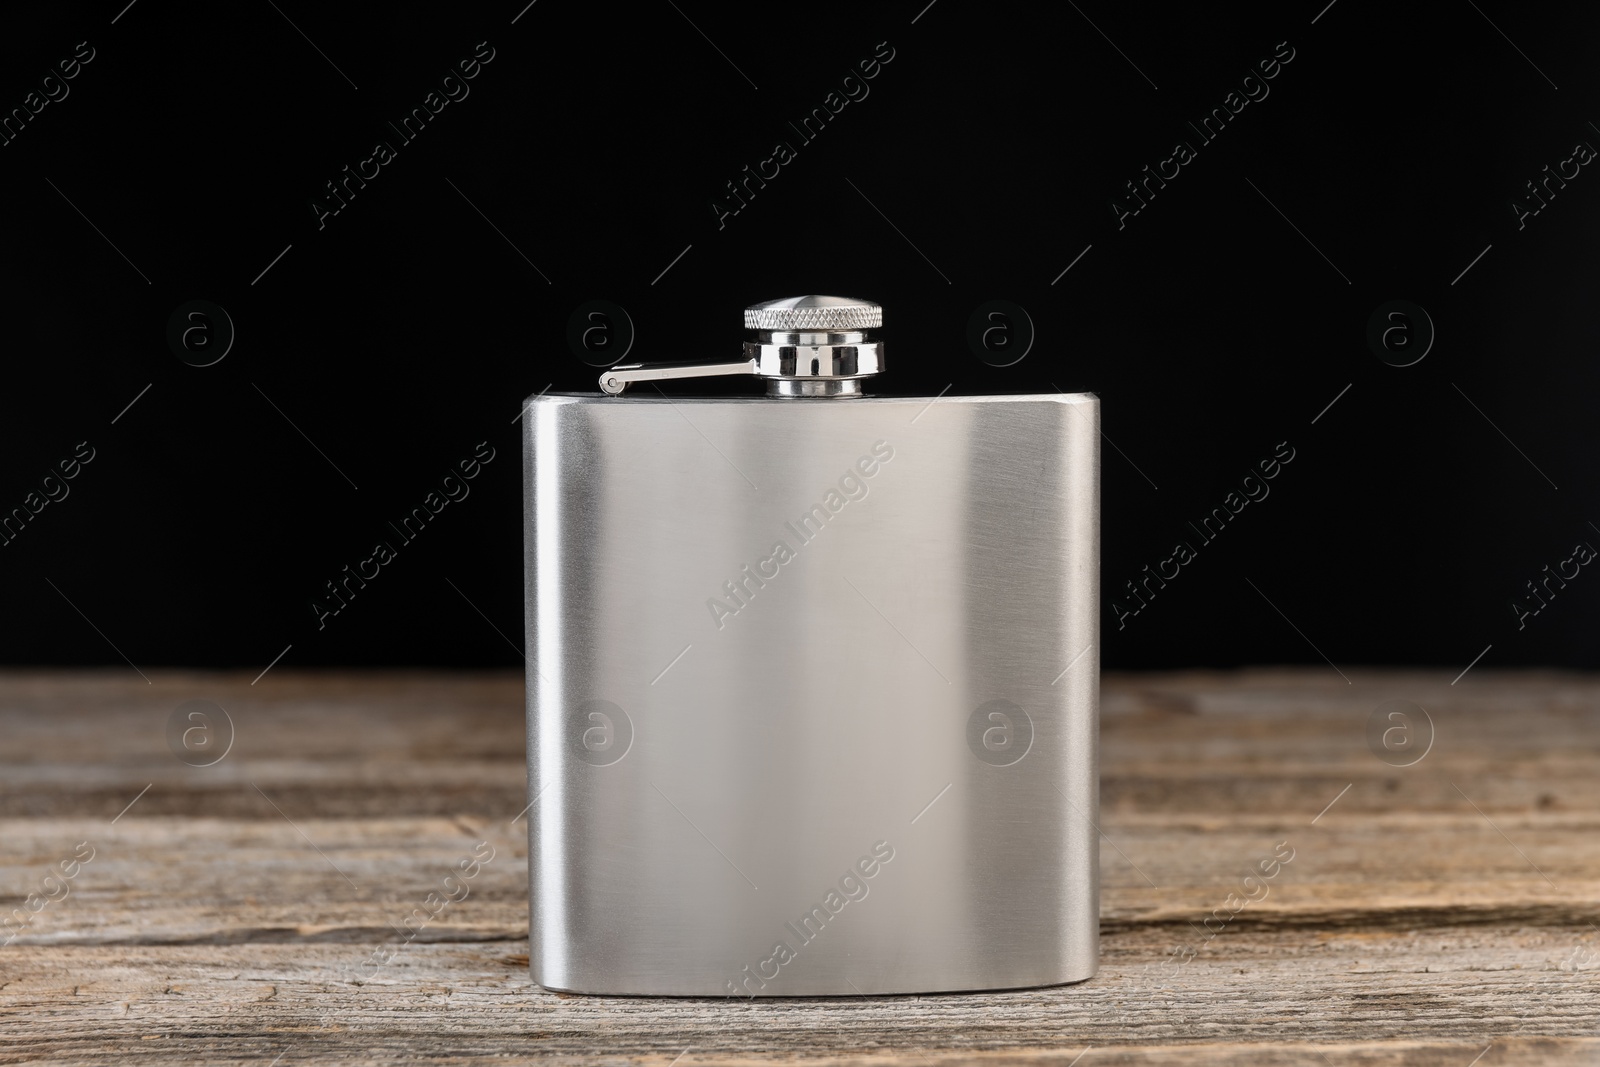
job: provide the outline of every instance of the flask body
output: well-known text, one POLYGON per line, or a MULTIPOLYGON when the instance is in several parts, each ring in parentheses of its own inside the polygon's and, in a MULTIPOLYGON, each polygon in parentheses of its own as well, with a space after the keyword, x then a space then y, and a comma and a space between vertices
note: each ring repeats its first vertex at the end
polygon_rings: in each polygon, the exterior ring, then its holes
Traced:
POLYGON ((1093 975, 1098 957, 1098 672, 1099 466, 1098 400, 1090 395, 851 400, 607 398, 548 394, 531 400, 524 420, 526 633, 532 975, 545 988, 580 993, 748 996, 853 995, 1015 988, 1079 981, 1093 975))

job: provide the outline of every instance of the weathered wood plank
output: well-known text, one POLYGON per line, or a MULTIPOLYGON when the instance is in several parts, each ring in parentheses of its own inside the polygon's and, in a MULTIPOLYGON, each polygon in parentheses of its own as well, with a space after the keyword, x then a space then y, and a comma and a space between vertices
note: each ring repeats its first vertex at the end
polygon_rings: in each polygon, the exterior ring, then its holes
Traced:
MULTIPOLYGON (((273 814, 247 786, 251 780, 268 789, 290 815, 365 816, 516 812, 525 802, 521 677, 513 675, 301 675, 274 671, 252 688, 246 675, 156 674, 150 687, 102 671, 87 677, 0 672, 0 815, 115 814, 139 789, 154 781, 141 813, 266 818, 273 814), (216 768, 186 768, 166 750, 166 716, 185 699, 212 698, 228 710, 238 728, 235 748, 216 768)), ((1348 783, 1356 786, 1340 802, 1341 810, 1470 810, 1452 780, 1486 811, 1600 811, 1600 682, 1583 675, 1475 673, 1459 686, 1400 672, 1353 672, 1350 687, 1329 671, 1324 679, 1312 674, 1253 673, 1106 677, 1103 704, 1102 801, 1107 812, 1187 811, 1221 817, 1306 804, 1319 808, 1348 783), (1381 701, 1398 696, 1428 707, 1438 731, 1434 749, 1416 768, 1392 768, 1378 761, 1364 745, 1366 715, 1381 701)))
POLYGON ((581 1063, 627 1060, 663 1064, 763 1062, 1068 1064, 1092 1044, 1083 1067, 1121 1062, 1431 1064, 1481 1063, 1600 1062, 1600 678, 1476 671, 1465 681, 1393 672, 1270 672, 1108 677, 1103 722, 1103 968, 1097 979, 1074 987, 987 995, 740 1003, 557 996, 532 988, 526 968, 526 858, 520 677, 275 672, 251 688, 248 676, 154 673, 151 686, 113 674, 0 674, 0 901, 9 909, 82 840, 97 849, 61 899, 0 952, 0 1062, 272 1062, 477 1062, 509 1056, 581 1063), (215 699, 236 719, 236 748, 215 768, 185 767, 165 749, 166 715, 191 698, 215 699), (1400 696, 1425 706, 1438 728, 1434 747, 1416 767, 1390 768, 1366 749, 1365 718, 1380 701, 1400 696), (396 927, 478 839, 497 849, 464 900, 449 907, 391 962, 362 978, 373 946, 402 941, 396 927), (1296 856, 1270 890, 1206 942, 1202 925, 1236 885, 1245 863, 1288 840, 1296 856))
MULTIPOLYGON (((249 939, 344 941, 369 939, 405 917, 481 839, 491 842, 496 855, 471 884, 471 896, 448 910, 461 939, 526 937, 526 845, 521 822, 456 819, 242 821, 128 816, 115 825, 80 819, 0 820, 0 837, 6 844, 0 878, 6 886, 32 887, 81 841, 92 842, 96 855, 70 884, 70 896, 42 911, 16 943, 229 943, 249 939)), ((1470 922, 1577 926, 1595 919, 1600 892, 1600 836, 1591 822, 1570 816, 1536 824, 1507 817, 1496 823, 1517 841, 1513 848, 1478 815, 1378 816, 1352 826, 1326 819, 1315 828, 1256 815, 1223 828, 1201 828, 1184 819, 1102 822, 1103 931, 1202 922, 1238 885, 1249 864, 1278 840, 1291 841, 1295 857, 1268 889, 1268 895, 1232 918, 1230 925, 1280 929, 1354 927, 1375 929, 1470 922), (1529 865, 1525 853, 1553 880, 1547 884, 1529 865)))
POLYGON ((1459 1067, 1492 1041, 1594 1034, 1600 1010, 1598 972, 1560 969, 1581 939, 1575 931, 1505 927, 1464 927, 1412 932, 1307 935, 1290 943, 1268 932, 1239 931, 1169 974, 1156 976, 1150 966, 1167 944, 1151 934, 1109 937, 1103 971, 1095 980, 1075 987, 977 996, 735 1002, 557 996, 532 988, 524 966, 526 942, 413 945, 361 986, 338 977, 361 947, 330 944, 205 946, 23 947, 7 958, 3 1055, 17 1055, 36 1042, 48 1042, 54 1055, 86 1063, 124 1055, 129 1032, 183 1045, 187 1055, 285 1057, 286 1062, 382 1061, 414 1051, 471 1061, 504 1052, 594 1062, 601 1056, 670 1058, 691 1047, 696 1062, 770 1058, 783 1052, 846 1059, 874 1052, 912 1058, 952 1053, 1099 1048, 1199 1041, 1222 1047, 1266 1042, 1425 1043, 1448 1049, 1459 1067))

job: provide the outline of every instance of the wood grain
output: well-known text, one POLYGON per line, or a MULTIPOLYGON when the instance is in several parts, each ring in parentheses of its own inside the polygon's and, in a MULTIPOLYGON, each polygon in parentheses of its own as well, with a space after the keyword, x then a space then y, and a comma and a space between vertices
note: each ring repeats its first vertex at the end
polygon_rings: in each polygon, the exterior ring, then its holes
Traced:
POLYGON ((564 1063, 856 1063, 1115 1064, 1413 1064, 1600 1063, 1600 679, 1555 673, 1474 672, 1454 687, 1447 673, 1262 671, 1106 677, 1103 715, 1102 972, 1081 986, 984 995, 735 1002, 559 996, 529 982, 522 684, 519 676, 273 672, 252 687, 246 675, 175 673, 0 673, 0 905, 10 912, 79 841, 96 848, 70 887, 0 953, 0 1062, 141 1063, 481 1062, 539 1058, 564 1063), (173 707, 196 697, 217 701, 236 724, 235 746, 216 767, 188 768, 167 751, 164 727, 173 707), (1366 718, 1381 701, 1400 698, 1423 705, 1437 728, 1432 750, 1414 767, 1388 767, 1366 748, 1366 718), (496 848, 465 900, 449 906, 388 964, 366 966, 374 947, 401 945, 397 926, 480 839, 496 848), (1236 886, 1242 866, 1287 840, 1296 856, 1268 894, 1208 939, 1202 924, 1236 886))

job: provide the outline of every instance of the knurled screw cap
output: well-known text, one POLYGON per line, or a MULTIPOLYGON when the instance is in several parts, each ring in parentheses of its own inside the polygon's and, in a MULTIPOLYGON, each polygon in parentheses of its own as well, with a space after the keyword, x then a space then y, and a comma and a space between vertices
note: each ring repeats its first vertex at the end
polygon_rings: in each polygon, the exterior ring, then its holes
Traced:
POLYGON ((744 312, 744 328, 751 330, 787 332, 804 331, 850 332, 882 328, 882 306, 871 301, 831 296, 808 295, 769 301, 746 308, 744 312))

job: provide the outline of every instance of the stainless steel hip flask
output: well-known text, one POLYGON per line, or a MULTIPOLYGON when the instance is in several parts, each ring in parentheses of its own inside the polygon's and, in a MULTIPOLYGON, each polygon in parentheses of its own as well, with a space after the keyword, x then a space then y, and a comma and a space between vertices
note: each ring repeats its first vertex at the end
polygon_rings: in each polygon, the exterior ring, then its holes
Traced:
POLYGON ((1099 402, 1092 394, 898 398, 867 395, 865 379, 884 370, 880 307, 863 301, 807 296, 747 308, 745 360, 710 364, 616 366, 601 374, 601 394, 535 396, 524 419, 531 974, 550 990, 613 994, 759 996, 895 994, 1027 987, 1080 981, 1095 973, 1098 953, 1098 673, 1099 402), (630 385, 731 373, 764 378, 767 396, 700 399, 630 385))

